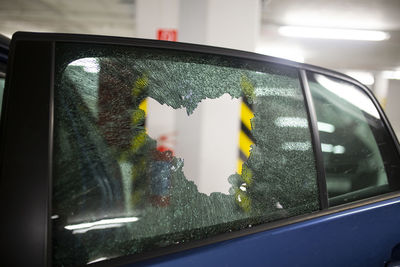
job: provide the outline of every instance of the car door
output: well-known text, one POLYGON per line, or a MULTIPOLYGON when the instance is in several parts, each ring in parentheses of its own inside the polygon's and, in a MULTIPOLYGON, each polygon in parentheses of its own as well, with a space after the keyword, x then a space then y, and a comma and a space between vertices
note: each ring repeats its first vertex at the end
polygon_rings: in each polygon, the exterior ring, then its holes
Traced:
POLYGON ((8 216, 3 223, 2 236, 6 262, 63 266, 94 264, 99 266, 140 265, 260 265, 264 266, 319 265, 375 266, 398 260, 395 247, 399 242, 399 162, 398 143, 384 114, 368 90, 347 76, 320 68, 245 52, 210 47, 135 39, 77 35, 18 33, 13 37, 6 93, 7 102, 1 140, 2 166, 1 206, 8 216))

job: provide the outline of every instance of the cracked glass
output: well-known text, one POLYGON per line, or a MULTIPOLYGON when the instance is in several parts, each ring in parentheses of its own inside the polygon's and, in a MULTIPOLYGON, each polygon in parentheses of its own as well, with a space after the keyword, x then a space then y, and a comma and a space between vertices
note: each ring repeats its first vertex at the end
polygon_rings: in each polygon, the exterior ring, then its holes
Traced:
POLYGON ((56 46, 56 63, 52 218, 53 260, 54 265, 81 265, 127 255, 137 255, 166 247, 181 246, 189 242, 232 232, 269 222, 318 210, 319 206, 315 164, 303 95, 300 87, 297 69, 276 64, 248 60, 225 56, 157 49, 120 47, 63 43, 56 46))

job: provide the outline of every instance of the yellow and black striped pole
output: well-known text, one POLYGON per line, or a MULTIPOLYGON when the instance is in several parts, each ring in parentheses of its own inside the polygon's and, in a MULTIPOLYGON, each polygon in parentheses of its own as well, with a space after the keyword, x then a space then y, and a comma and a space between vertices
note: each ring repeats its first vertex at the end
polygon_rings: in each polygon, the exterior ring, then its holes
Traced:
POLYGON ((242 75, 240 81, 240 85, 242 93, 242 98, 240 118, 241 125, 239 135, 239 150, 238 169, 238 173, 242 175, 243 164, 248 158, 250 154, 251 145, 254 144, 254 140, 253 136, 251 132, 252 128, 251 123, 251 119, 254 117, 253 104, 252 104, 255 98, 254 86, 247 76, 242 75))
POLYGON ((248 190, 252 184, 253 173, 251 169, 247 166, 247 161, 250 155, 251 146, 255 143, 254 137, 251 132, 252 129, 251 120, 254 116, 253 107, 252 103, 255 97, 254 92, 254 86, 251 82, 247 77, 243 75, 240 80, 240 84, 242 92, 242 98, 240 118, 239 146, 238 171, 240 178, 236 186, 235 193, 235 197, 237 204, 241 207, 243 211, 248 212, 251 210, 251 200, 248 194, 248 190))
POLYGON ((242 167, 243 163, 247 160, 250 154, 251 145, 254 144, 254 140, 253 136, 251 132, 251 120, 254 116, 252 106, 244 95, 241 105, 240 121, 241 121, 240 125, 239 142, 239 150, 238 169, 238 173, 241 174, 242 172, 242 167))
POLYGON ((148 151, 143 148, 148 141, 145 124, 147 109, 147 101, 146 96, 148 85, 148 77, 144 74, 135 81, 131 92, 133 100, 134 108, 132 111, 131 123, 132 131, 132 135, 129 150, 125 152, 129 155, 129 161, 131 165, 131 187, 130 206, 131 208, 139 206, 144 203, 146 194, 148 190, 148 179, 147 175, 149 159, 148 151))
POLYGON ((99 89, 98 94, 98 125, 107 144, 112 150, 119 162, 124 193, 125 208, 128 212, 145 204, 145 198, 148 191, 148 170, 150 147, 151 147, 150 140, 146 133, 145 125, 147 106, 147 98, 149 79, 147 73, 141 73, 133 80, 131 79, 132 73, 121 72, 121 75, 115 75, 115 70, 124 67, 124 62, 109 59, 100 61, 99 89))

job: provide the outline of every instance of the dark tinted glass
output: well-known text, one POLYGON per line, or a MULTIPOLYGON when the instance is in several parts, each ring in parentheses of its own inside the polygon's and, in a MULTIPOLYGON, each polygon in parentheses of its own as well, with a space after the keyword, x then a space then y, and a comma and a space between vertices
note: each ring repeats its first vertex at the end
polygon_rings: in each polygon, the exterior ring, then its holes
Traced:
POLYGON ((352 84, 320 74, 309 73, 308 76, 310 88, 315 106, 326 174, 326 179, 330 205, 336 205, 392 191, 399 189, 398 164, 398 155, 394 143, 384 125, 378 111, 369 97, 362 89, 352 84))

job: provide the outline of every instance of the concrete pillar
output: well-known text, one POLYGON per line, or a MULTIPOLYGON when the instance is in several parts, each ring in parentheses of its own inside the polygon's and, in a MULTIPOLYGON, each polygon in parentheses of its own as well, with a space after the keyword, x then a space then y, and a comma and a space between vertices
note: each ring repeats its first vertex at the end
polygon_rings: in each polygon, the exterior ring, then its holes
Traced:
MULTIPOLYGON (((216 100, 203 100, 192 116, 188 117, 185 111, 171 111, 167 112, 156 105, 155 101, 149 102, 148 113, 149 128, 154 128, 156 124, 158 129, 173 130, 177 133, 175 150, 176 156, 185 159, 184 171, 187 178, 194 181, 198 187, 199 191, 204 193, 219 192, 227 193, 229 189, 228 177, 236 172, 238 155, 238 139, 240 124, 240 100, 224 96, 216 100), (163 116, 155 116, 160 113, 163 116)), ((178 32, 178 41, 232 48, 250 51, 255 51, 260 25, 261 0, 179 0, 170 1, 164 0, 137 0, 137 37, 150 38, 155 39, 157 28, 176 28, 178 32)), ((153 136, 161 133, 149 129, 149 134, 153 136)))
POLYGON ((372 89, 376 97, 384 109, 386 108, 387 97, 389 81, 385 76, 383 72, 379 72, 375 77, 375 81, 374 85, 372 89))
POLYGON ((177 29, 179 22, 179 8, 180 0, 136 0, 136 37, 141 38, 151 39, 155 39, 156 37, 157 30, 161 28, 168 28, 177 29))
POLYGON ((398 111, 398 102, 400 98, 400 80, 388 79, 382 71, 375 77, 375 82, 374 86, 373 91, 376 97, 385 111, 385 115, 386 114, 396 134, 398 139, 400 139, 400 114, 398 111))
POLYGON ((180 36, 179 41, 231 48, 236 49, 250 51, 255 51, 256 45, 259 35, 261 20, 261 0, 181 0, 179 13, 180 17, 179 22, 179 28, 180 36))
POLYGON ((385 110, 385 112, 397 136, 398 140, 400 140, 400 115, 399 111, 400 89, 400 80, 388 80, 387 95, 386 99, 387 99, 385 110))
MULTIPOLYGON (((136 0, 136 38, 156 39, 158 29, 178 29, 179 19, 179 8, 180 0, 136 0)), ((154 100, 149 98, 147 105, 147 111, 148 115, 146 123, 149 135, 155 139, 165 135, 169 138, 173 138, 176 131, 175 125, 176 117, 176 113, 173 109, 168 107, 165 105, 161 105, 154 100)))

